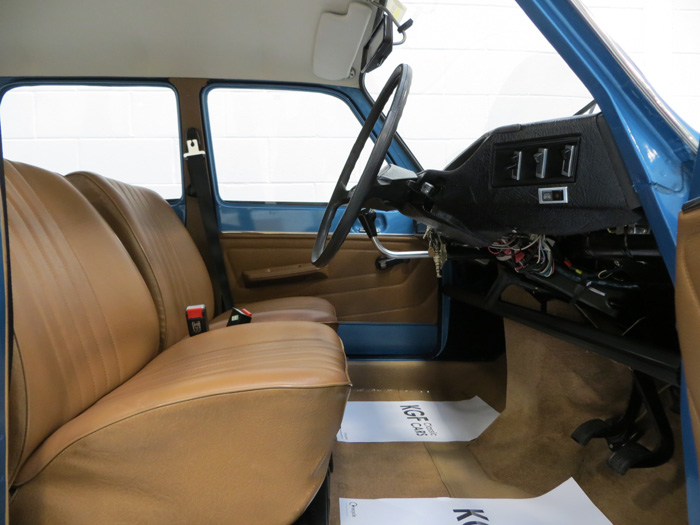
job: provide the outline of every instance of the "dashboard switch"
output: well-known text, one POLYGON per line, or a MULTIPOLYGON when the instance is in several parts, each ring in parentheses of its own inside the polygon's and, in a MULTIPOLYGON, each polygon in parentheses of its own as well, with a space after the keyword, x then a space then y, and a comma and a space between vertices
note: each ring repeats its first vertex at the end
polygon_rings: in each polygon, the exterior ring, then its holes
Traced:
POLYGON ((535 172, 535 176, 540 179, 544 179, 546 175, 548 155, 548 148, 539 148, 537 153, 533 155, 536 165, 535 172))
POLYGON ((509 164, 506 169, 510 172, 510 178, 515 181, 520 181, 522 173, 522 167, 523 151, 517 150, 512 153, 509 164))
POLYGON ((562 151, 562 164, 561 175, 565 177, 571 178, 573 176, 575 151, 576 145, 565 145, 562 151))
POLYGON ((561 204, 568 203, 568 189, 565 187, 556 187, 554 188, 539 188, 538 190, 539 204, 561 204))
POLYGON ((533 138, 525 141, 497 143, 493 145, 491 159, 491 169, 490 180, 492 187, 547 186, 566 185, 574 182, 576 178, 576 166, 578 162, 579 154, 580 136, 575 135, 567 136, 545 137, 533 138))

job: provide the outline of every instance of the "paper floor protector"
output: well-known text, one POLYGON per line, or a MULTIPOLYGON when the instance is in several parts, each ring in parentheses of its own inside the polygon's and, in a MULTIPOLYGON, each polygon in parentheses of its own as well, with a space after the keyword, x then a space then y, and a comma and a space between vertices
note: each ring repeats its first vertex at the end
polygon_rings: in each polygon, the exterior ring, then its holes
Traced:
POLYGON ((590 500, 576 482, 571 478, 555 489, 539 497, 527 499, 479 499, 445 498, 354 499, 340 498, 340 525, 385 525, 389 524, 412 525, 592 525, 611 525, 611 523, 590 500))
POLYGON ((478 397, 467 400, 445 402, 423 401, 387 401, 351 402, 347 404, 340 431, 337 436, 339 442, 435 442, 470 441, 478 437, 500 414, 478 397))

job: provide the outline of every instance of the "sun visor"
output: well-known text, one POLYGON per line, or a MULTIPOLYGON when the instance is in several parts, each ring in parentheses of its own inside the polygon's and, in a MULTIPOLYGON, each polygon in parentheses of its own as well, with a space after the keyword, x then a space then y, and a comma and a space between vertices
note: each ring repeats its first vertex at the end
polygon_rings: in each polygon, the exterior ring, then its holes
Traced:
POLYGON ((349 77, 359 51, 362 46, 367 27, 373 15, 373 10, 369 5, 353 2, 349 6, 347 13, 343 15, 325 12, 321 15, 316 34, 313 58, 313 72, 317 77, 329 80, 341 80, 349 77))

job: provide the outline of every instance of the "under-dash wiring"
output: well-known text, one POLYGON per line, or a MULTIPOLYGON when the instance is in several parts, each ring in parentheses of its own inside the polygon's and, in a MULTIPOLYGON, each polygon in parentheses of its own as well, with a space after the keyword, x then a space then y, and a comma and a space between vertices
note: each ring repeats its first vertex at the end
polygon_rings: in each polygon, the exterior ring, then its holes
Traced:
POLYGON ((496 256, 497 261, 511 261, 516 272, 521 273, 532 273, 546 277, 550 277, 554 273, 555 265, 552 249, 555 242, 544 235, 529 235, 513 234, 496 241, 488 247, 489 252, 496 256))

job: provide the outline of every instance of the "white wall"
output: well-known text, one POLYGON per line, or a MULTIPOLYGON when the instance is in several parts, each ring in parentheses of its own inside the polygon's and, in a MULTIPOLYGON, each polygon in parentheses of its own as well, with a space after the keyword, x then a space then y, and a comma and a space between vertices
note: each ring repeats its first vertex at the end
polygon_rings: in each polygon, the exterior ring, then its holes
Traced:
MULTIPOLYGON (((416 24, 409 30, 407 43, 396 48, 383 67, 368 77, 368 89, 376 95, 397 62, 408 62, 414 69, 413 87, 399 131, 425 168, 441 168, 483 133, 502 124, 543 120, 572 114, 590 100, 590 95, 513 0, 403 0, 416 24)), ((147 90, 114 94, 114 106, 103 100, 93 104, 79 119, 54 100, 51 88, 39 88, 35 93, 22 93, 10 110, 2 104, 3 144, 7 158, 37 163, 62 172, 83 168, 179 194, 180 166, 175 121, 166 103, 155 99, 147 90), (34 118, 39 111, 49 111, 61 125, 44 125, 34 118), (91 119, 103 124, 96 127, 85 124, 91 119), (44 148, 37 162, 37 142, 44 148)), ((584 0, 600 23, 622 45, 673 108, 692 125, 700 127, 700 5, 696 0, 584 0)), ((338 147, 313 147, 313 152, 281 158, 268 144, 283 142, 288 145, 299 139, 335 145, 352 143, 345 124, 337 135, 309 132, 300 114, 299 133, 286 131, 275 142, 275 131, 235 128, 228 121, 223 152, 232 167, 241 166, 242 180, 233 172, 227 173, 226 197, 235 198, 237 185, 246 185, 251 194, 244 198, 306 200, 309 194, 322 201, 339 172, 338 147), (254 147, 255 155, 240 161, 232 157, 235 151, 249 152, 254 147), (261 183, 276 186, 266 190, 261 183), (329 180, 319 179, 320 172, 329 180)), ((329 118, 327 127, 320 121, 318 128, 331 129, 338 118, 322 110, 313 116, 329 118)), ((297 105, 289 111, 303 114, 305 109, 297 105)), ((249 112, 255 116, 256 108, 249 106, 249 112)))

